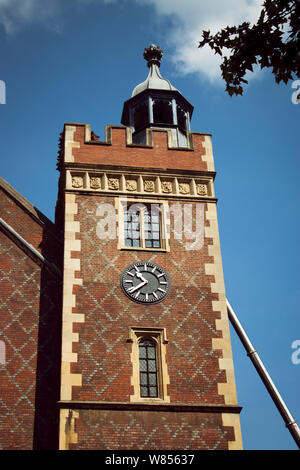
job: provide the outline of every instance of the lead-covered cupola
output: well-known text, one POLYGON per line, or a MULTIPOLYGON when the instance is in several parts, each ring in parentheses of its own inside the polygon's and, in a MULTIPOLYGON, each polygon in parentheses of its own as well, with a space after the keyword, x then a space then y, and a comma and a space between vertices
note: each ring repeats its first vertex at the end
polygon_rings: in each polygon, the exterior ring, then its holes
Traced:
POLYGON ((159 68, 163 52, 158 46, 152 44, 144 50, 144 57, 149 68, 149 74, 145 81, 135 87, 132 93, 131 98, 124 103, 123 111, 121 121, 123 125, 131 127, 133 135, 133 142, 142 144, 146 142, 146 129, 153 129, 157 128, 171 130, 173 138, 173 146, 182 147, 187 147, 187 134, 190 130, 190 122, 193 111, 193 107, 169 81, 161 76, 159 68))

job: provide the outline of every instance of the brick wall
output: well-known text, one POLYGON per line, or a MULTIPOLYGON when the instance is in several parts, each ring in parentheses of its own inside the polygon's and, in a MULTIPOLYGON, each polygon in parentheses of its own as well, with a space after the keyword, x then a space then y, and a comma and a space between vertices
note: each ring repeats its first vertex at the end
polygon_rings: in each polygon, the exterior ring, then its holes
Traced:
POLYGON ((172 380, 169 386, 170 401, 186 403, 224 403, 223 397, 217 394, 217 382, 226 381, 225 373, 219 370, 218 361, 219 351, 211 351, 213 337, 218 337, 219 333, 215 327, 215 321, 218 316, 211 308, 211 300, 218 300, 217 294, 212 294, 210 288, 212 277, 204 274, 204 263, 212 261, 207 252, 208 238, 202 250, 196 251, 184 249, 184 241, 170 239, 170 252, 164 253, 117 250, 117 240, 100 240, 96 233, 97 219, 95 215, 98 206, 101 202, 114 204, 114 198, 77 196, 78 212, 76 218, 80 223, 81 253, 73 253, 74 257, 80 256, 83 286, 76 286, 76 306, 72 312, 85 314, 85 322, 76 324, 75 331, 79 334, 80 342, 74 345, 74 352, 78 352, 78 362, 72 365, 72 372, 84 374, 82 386, 73 388, 73 400, 94 400, 127 401, 132 393, 130 378, 132 374, 130 359, 132 345, 128 343, 129 327, 134 326, 150 327, 157 326, 166 328, 168 340, 167 351, 168 372, 172 380), (120 286, 120 277, 123 270, 132 263, 140 259, 154 262, 164 267, 172 279, 171 292, 164 301, 153 305, 144 305, 133 302, 124 295, 120 286))
POLYGON ((215 413, 169 412, 150 411, 90 410, 80 410, 78 418, 75 422, 75 431, 78 436, 78 444, 70 444, 70 449, 86 449, 97 450, 102 449, 125 450, 184 450, 188 449, 199 450, 228 450, 228 441, 235 439, 232 427, 223 426, 220 414, 215 413))
MULTIPOLYGON (((61 285, 56 277, 29 255, 29 252, 6 233, 0 231, 0 339, 5 345, 5 359, 0 366, 0 448, 21 450, 57 448, 57 427, 58 423, 57 410, 59 371, 61 285)), ((37 213, 33 214, 31 205, 22 208, 21 197, 18 201, 16 195, 1 191, 1 217, 25 239, 52 262, 58 259, 60 248, 55 235, 49 231, 45 225, 46 218, 39 223, 35 220, 37 213)))
POLYGON ((8 184, 3 180, 0 179, 0 217, 8 224, 22 237, 51 262, 61 269, 63 262, 60 249, 56 248, 62 244, 62 239, 54 224, 8 184))
POLYGON ((74 139, 79 145, 73 149, 74 162, 96 164, 125 165, 129 167, 161 168, 191 170, 207 170, 207 164, 205 160, 204 135, 197 134, 193 134, 193 150, 184 149, 168 149, 167 131, 159 131, 153 130, 152 135, 153 139, 152 146, 132 145, 127 145, 126 134, 126 128, 111 126, 111 145, 99 142, 85 142, 85 126, 76 125, 76 131, 74 134, 74 139))

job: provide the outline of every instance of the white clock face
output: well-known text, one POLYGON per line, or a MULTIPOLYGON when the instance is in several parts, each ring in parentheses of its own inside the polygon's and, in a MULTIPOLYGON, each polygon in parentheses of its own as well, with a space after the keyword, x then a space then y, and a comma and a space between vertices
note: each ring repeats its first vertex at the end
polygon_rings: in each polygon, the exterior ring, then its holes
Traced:
POLYGON ((170 288, 170 278, 164 269, 155 263, 146 261, 147 262, 141 261, 133 264, 123 271, 121 278, 121 287, 127 296, 136 302, 148 304, 160 302, 168 295, 170 288))

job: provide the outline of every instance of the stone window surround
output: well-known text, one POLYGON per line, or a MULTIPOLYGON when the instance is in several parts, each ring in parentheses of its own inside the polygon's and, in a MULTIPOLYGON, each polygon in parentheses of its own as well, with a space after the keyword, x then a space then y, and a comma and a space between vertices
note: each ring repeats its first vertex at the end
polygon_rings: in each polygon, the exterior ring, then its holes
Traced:
POLYGON ((132 343, 131 359, 132 365, 132 371, 131 384, 134 389, 134 393, 130 397, 131 402, 147 403, 151 404, 164 403, 170 403, 170 398, 167 392, 167 386, 169 383, 169 377, 167 369, 166 356, 166 345, 168 342, 166 335, 166 328, 150 327, 131 327, 129 330, 129 337, 126 342, 132 343), (156 346, 157 364, 158 398, 144 397, 140 397, 140 385, 139 362, 139 342, 143 339, 148 339, 154 342, 156 346))
POLYGON ((169 202, 155 199, 135 199, 121 198, 115 198, 115 203, 117 215, 118 225, 118 249, 123 250, 146 251, 158 251, 169 252, 170 250, 169 240, 167 234, 167 219, 168 203, 169 202), (161 246, 160 248, 146 248, 143 242, 141 247, 130 247, 125 245, 124 222, 124 208, 131 204, 139 204, 148 205, 150 204, 159 205, 161 210, 160 224, 161 246))

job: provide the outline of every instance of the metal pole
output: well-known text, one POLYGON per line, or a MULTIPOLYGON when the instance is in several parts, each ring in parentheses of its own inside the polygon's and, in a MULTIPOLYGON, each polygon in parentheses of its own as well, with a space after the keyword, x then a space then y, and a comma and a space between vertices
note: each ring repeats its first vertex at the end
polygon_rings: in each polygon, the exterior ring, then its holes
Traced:
POLYGON ((228 300, 226 298, 228 315, 232 325, 241 341, 246 351, 259 375, 268 391, 274 403, 282 417, 286 425, 299 449, 300 449, 300 431, 298 425, 289 411, 263 364, 258 355, 237 317, 228 300))

